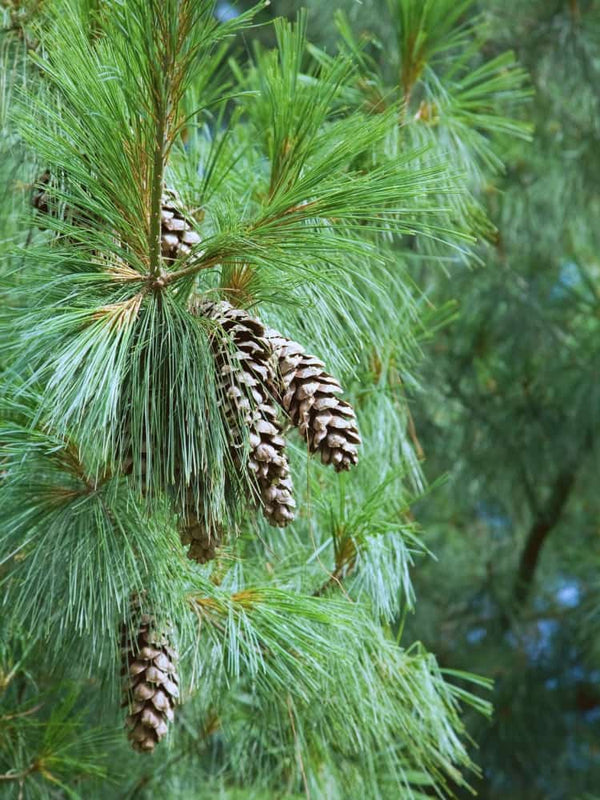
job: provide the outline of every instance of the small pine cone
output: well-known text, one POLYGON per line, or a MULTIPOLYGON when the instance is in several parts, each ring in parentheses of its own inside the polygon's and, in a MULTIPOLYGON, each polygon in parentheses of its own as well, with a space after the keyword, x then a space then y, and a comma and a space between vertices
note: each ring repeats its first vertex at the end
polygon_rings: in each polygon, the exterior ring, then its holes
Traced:
POLYGON ((222 541, 222 531, 209 532, 203 520, 199 517, 194 504, 190 500, 185 509, 182 522, 179 531, 182 545, 190 545, 186 557, 200 564, 206 563, 216 557, 216 552, 222 541))
POLYGON ((314 356, 307 354, 299 344, 283 336, 273 329, 267 329, 266 336, 278 361, 278 398, 282 406, 307 443, 311 452, 320 452, 322 463, 333 465, 337 472, 347 470, 358 463, 358 447, 361 441, 356 422, 356 415, 351 405, 337 396, 343 391, 337 379, 327 373, 322 362, 314 356))
POLYGON ((269 397, 269 388, 273 381, 271 349, 265 337, 265 328, 259 320, 223 301, 218 303, 204 303, 199 311, 217 322, 229 337, 235 351, 229 352, 219 341, 216 356, 221 382, 220 388, 225 405, 225 415, 230 428, 233 447, 239 446, 236 428, 241 422, 248 427, 250 449, 248 460, 248 468, 255 478, 262 510, 269 523, 278 527, 284 527, 294 519, 295 500, 283 435, 276 408, 269 397))
POLYGON ((216 551, 218 544, 215 536, 209 536, 205 526, 198 519, 192 521, 188 516, 184 525, 180 530, 180 537, 183 545, 189 545, 187 556, 190 560, 194 561, 199 564, 205 564, 212 560, 216 557, 216 551))
POLYGON ((193 247, 201 242, 201 237, 192 227, 182 212, 176 194, 171 190, 166 190, 162 196, 161 219, 161 250, 163 258, 170 263, 182 256, 188 255, 193 247))
POLYGON ((179 697, 178 678, 176 667, 177 655, 169 643, 169 635, 157 631, 153 617, 140 614, 138 605, 135 599, 132 604, 132 613, 136 621, 135 632, 126 623, 122 627, 122 647, 124 687, 125 698, 123 705, 129 707, 126 722, 128 737, 134 749, 139 752, 151 752, 167 733, 168 725, 174 718, 174 708, 179 697))

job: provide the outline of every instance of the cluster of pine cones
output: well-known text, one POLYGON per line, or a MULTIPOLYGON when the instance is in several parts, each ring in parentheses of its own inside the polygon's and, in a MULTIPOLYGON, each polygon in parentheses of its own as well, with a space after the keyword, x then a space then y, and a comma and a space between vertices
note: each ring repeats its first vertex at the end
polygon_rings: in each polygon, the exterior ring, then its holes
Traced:
MULTIPOLYGON (((296 506, 286 449, 285 428, 289 423, 297 428, 310 453, 319 453, 323 463, 332 465, 336 471, 347 470, 357 463, 360 440, 353 407, 341 398, 342 389, 338 381, 327 372, 321 360, 306 353, 300 345, 264 325, 259 319, 225 301, 212 301, 200 298, 194 301, 193 312, 211 321, 214 327, 212 342, 219 383, 220 400, 234 459, 249 477, 255 502, 271 525, 283 528, 294 519, 296 506)), ((179 694, 175 651, 171 648, 171 631, 157 630, 153 617, 141 614, 139 599, 133 598, 129 627, 123 626, 122 639, 123 673, 129 737, 135 750, 150 753, 167 732, 179 694)), ((173 191, 164 190, 161 215, 161 252, 165 263, 172 264, 179 258, 187 256, 201 240, 173 191)), ((188 557, 202 564, 215 557, 219 536, 208 533, 190 496, 189 504, 184 510, 180 532, 183 544, 189 545, 188 557)), ((41 217, 58 213, 52 198, 50 172, 46 172, 38 181, 31 201, 41 217)))
MULTIPOLYGON (((283 427, 288 422, 297 427, 310 453, 319 453, 323 463, 332 465, 338 471, 347 470, 357 462, 360 439, 353 407, 338 396, 343 392, 339 382, 327 372, 319 359, 306 353, 301 346, 272 329, 266 328, 257 318, 225 301, 215 302, 205 301, 196 303, 195 312, 214 321, 218 329, 213 337, 216 364, 219 376, 221 401, 233 448, 237 446, 236 434, 240 421, 246 426, 249 443, 247 463, 239 466, 250 474, 256 503, 272 526, 285 527, 295 518, 295 503, 283 427)), ((190 544, 189 557, 199 561, 207 560, 214 554, 215 536, 209 537, 192 513, 182 533, 183 541, 190 544)))
MULTIPOLYGON (((245 425, 250 447, 247 463, 238 465, 250 473, 254 498, 269 523, 282 528, 294 519, 295 502, 284 438, 284 425, 288 422, 297 427, 310 453, 319 453, 323 463, 332 465, 338 471, 348 469, 357 462, 357 450, 360 440, 354 412, 350 404, 340 398, 342 391, 339 381, 326 372, 323 362, 305 352, 301 346, 274 330, 265 327, 257 318, 225 301, 216 302, 196 300, 193 311, 214 323, 213 349, 220 382, 221 401, 234 455, 245 438, 238 425, 245 425)), ((186 256, 202 241, 174 190, 164 189, 161 212, 161 252, 166 264, 172 264, 178 259, 186 256)), ((209 535, 196 514, 192 498, 183 515, 181 534, 183 543, 189 546, 188 557, 201 563, 214 558, 217 536, 213 533, 209 535)), ((58 214, 58 207, 52 196, 53 178, 47 170, 37 181, 31 202, 41 217, 58 214)))

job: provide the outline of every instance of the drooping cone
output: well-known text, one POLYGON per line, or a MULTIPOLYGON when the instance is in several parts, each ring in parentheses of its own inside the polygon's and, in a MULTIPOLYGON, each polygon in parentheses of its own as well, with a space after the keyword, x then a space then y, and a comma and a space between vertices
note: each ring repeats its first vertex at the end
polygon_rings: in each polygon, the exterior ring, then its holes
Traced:
POLYGON ((162 255, 167 262, 174 262, 177 258, 189 254, 193 246, 201 242, 201 237, 192 227, 187 218, 183 213, 176 194, 171 190, 165 190, 162 197, 161 218, 161 249, 162 255))
POLYGON ((140 613, 138 604, 135 599, 132 604, 133 625, 124 624, 122 631, 122 648, 124 687, 124 705, 128 707, 126 722, 128 737, 134 749, 140 752, 151 752, 167 733, 168 723, 173 721, 175 706, 179 697, 178 678, 176 667, 177 655, 169 641, 169 631, 158 631, 153 617, 140 613))
POLYGON ((264 325, 246 312, 223 301, 216 303, 204 303, 198 310, 218 323, 227 336, 224 340, 215 337, 216 358, 220 381, 220 391, 224 404, 225 417, 230 428, 232 447, 239 448, 243 440, 236 428, 241 424, 247 426, 250 449, 247 466, 254 477, 262 510, 269 523, 282 528, 293 520, 295 504, 288 460, 278 414, 270 396, 274 376, 272 370, 272 351, 266 339, 264 325))
POLYGON ((358 462, 358 447, 361 441, 357 426, 355 413, 351 405, 338 397, 343 391, 338 380, 326 372, 323 362, 314 356, 307 354, 301 346, 272 329, 268 329, 265 334, 278 362, 278 398, 282 406, 307 443, 311 452, 319 452, 323 463, 333 465, 336 471, 348 470, 358 462))
POLYGON ((200 517, 190 496, 185 508, 181 525, 179 529, 180 538, 183 545, 189 545, 187 553, 188 558, 198 563, 203 564, 215 558, 217 550, 222 540, 222 531, 209 532, 204 522, 200 517))
POLYGON ((217 549, 219 543, 214 535, 209 535, 202 521, 197 518, 186 517, 183 525, 180 530, 180 537, 183 545, 189 545, 187 553, 187 557, 197 563, 202 564, 207 563, 215 558, 217 549))

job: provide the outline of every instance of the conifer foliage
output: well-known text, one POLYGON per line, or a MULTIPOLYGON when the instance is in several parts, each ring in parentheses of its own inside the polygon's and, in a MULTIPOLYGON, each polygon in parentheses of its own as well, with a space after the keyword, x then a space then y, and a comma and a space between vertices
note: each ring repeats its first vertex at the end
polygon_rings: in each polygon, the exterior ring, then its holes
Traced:
MULTIPOLYGON (((3 124, 15 173, 0 222, 4 239, 2 340, 0 577, 4 591, 0 630, 0 778, 11 795, 104 797, 116 784, 124 797, 242 797, 415 798, 467 784, 474 766, 467 755, 461 711, 464 703, 486 713, 487 703, 458 683, 473 676, 445 676, 421 644, 401 645, 402 618, 414 605, 409 568, 426 550, 409 511, 422 482, 403 386, 412 382, 419 337, 431 322, 410 276, 409 243, 423 240, 432 259, 466 254, 482 228, 464 197, 464 184, 435 142, 423 141, 406 122, 407 93, 373 110, 358 91, 366 64, 347 42, 334 57, 306 45, 307 14, 274 24, 276 47, 237 58, 237 46, 264 4, 224 20, 210 0, 49 0, 21 21, 1 52, 13 78, 1 83, 3 124), (145 761, 127 749, 118 697, 124 687, 129 741, 155 759, 145 761)), ((434 47, 431 57, 472 57, 462 26, 467 4, 441 24, 448 0, 438 0, 438 14, 417 21, 442 35, 457 26, 450 49, 434 47)), ((522 78, 504 62, 502 83, 487 85, 489 103, 518 91, 522 78)), ((422 70, 428 54, 402 50, 422 70)))

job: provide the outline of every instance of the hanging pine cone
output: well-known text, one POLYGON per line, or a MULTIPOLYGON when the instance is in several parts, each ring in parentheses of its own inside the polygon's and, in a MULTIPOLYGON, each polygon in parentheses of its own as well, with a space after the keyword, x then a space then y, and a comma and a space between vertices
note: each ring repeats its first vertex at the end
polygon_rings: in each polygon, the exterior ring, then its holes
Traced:
POLYGON ((167 633, 161 633, 156 629, 155 620, 149 615, 140 613, 138 601, 134 599, 132 605, 133 625, 124 624, 122 631, 122 645, 124 688, 125 696, 124 703, 129 712, 126 721, 128 736, 133 748, 140 752, 151 752, 167 733, 168 723, 173 721, 175 705, 179 696, 178 679, 176 668, 177 654, 170 645, 167 633))
POLYGON ((183 213, 176 194, 171 190, 165 190, 162 198, 161 217, 161 250, 163 258, 170 263, 181 257, 189 254, 192 247, 200 243, 201 237, 192 227, 183 213))
POLYGON ((183 524, 180 530, 180 538, 183 545, 189 545, 187 553, 188 558, 200 564, 204 564, 212 560, 216 557, 216 552, 219 542, 214 534, 210 536, 203 523, 198 517, 192 516, 186 516, 183 524))
POLYGON ((269 397, 269 388, 273 381, 271 348, 265 338, 265 327, 244 311, 223 301, 218 303, 205 303, 198 310, 218 323, 228 336, 232 351, 227 348, 227 341, 216 340, 216 358, 220 379, 220 388, 224 403, 225 416, 231 432, 232 447, 239 447, 244 438, 235 431, 241 423, 247 426, 250 449, 247 466, 255 479, 262 510, 269 523, 282 528, 293 520, 295 504, 289 466, 285 449, 285 443, 276 409, 269 397))
POLYGON ((206 563, 216 557, 216 552, 222 541, 222 531, 208 531, 204 522, 199 516, 191 497, 191 492, 189 492, 189 499, 185 506, 182 522, 179 531, 182 545, 190 545, 187 554, 188 558, 201 564, 206 563))
POLYGON ((361 441, 356 422, 356 415, 351 405, 337 396, 343 391, 337 379, 327 373, 322 362, 314 356, 305 353, 301 346, 272 329, 268 329, 265 334, 278 362, 278 380, 277 389, 279 402, 308 444, 310 452, 319 452, 323 464, 333 464, 336 471, 348 470, 358 462, 358 447, 361 441))

